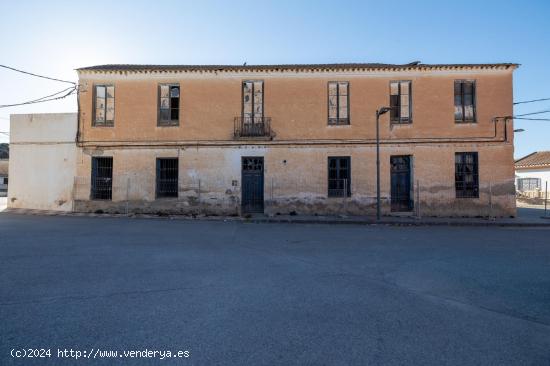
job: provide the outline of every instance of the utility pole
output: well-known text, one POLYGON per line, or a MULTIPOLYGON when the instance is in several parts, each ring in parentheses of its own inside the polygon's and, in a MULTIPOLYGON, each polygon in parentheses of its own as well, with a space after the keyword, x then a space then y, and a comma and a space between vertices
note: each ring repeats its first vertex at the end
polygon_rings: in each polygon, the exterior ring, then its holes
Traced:
POLYGON ((379 120, 380 116, 388 112, 392 108, 388 107, 382 107, 378 110, 376 110, 376 159, 377 181, 377 220, 380 221, 381 217, 381 207, 380 186, 380 148, 379 125, 379 120))

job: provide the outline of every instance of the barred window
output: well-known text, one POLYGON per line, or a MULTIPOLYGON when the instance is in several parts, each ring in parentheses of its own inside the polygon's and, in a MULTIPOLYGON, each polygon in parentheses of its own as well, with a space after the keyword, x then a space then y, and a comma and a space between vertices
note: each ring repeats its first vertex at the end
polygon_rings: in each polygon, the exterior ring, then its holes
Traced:
POLYGON ((533 191, 541 188, 541 179, 539 178, 518 178, 517 180, 518 190, 521 191, 533 191))
POLYGON ((328 82, 328 124, 333 125, 345 125, 350 124, 349 111, 349 82, 345 81, 341 81, 337 82, 328 82))
POLYGON ((156 175, 156 198, 169 197, 178 197, 178 158, 157 158, 156 175))
POLYGON ((180 95, 180 88, 178 84, 163 84, 159 86, 159 113, 158 126, 168 126, 179 125, 179 117, 180 95))
POLYGON ((351 196, 351 174, 350 157, 328 157, 328 197, 347 197, 351 196))
POLYGON ((454 85, 454 94, 455 116, 455 122, 459 123, 472 122, 476 121, 475 92, 475 81, 469 80, 455 80, 454 85))
POLYGON ((115 89, 113 85, 95 85, 94 92, 94 111, 93 126, 114 126, 115 96, 115 89))
POLYGON ((478 161, 478 152, 459 152, 455 154, 455 182, 456 198, 479 198, 479 184, 478 161))
POLYGON ((112 200, 112 181, 113 161, 113 157, 92 157, 91 191, 91 198, 98 200, 112 200))
POLYGON ((390 107, 392 108, 390 112, 390 119, 392 123, 402 124, 411 123, 412 121, 412 100, 411 81, 392 81, 390 84, 390 107))

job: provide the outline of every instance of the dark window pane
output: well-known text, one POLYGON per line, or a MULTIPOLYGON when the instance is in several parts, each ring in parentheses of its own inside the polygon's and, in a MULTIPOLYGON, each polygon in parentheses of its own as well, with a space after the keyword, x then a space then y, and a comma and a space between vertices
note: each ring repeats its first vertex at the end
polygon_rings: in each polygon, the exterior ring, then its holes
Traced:
POLYGON ((462 91, 462 83, 459 81, 455 81, 454 86, 455 97, 457 95, 461 95, 462 91))
POLYGON ((171 120, 176 121, 179 119, 179 110, 177 109, 171 109, 171 120))
POLYGON ((178 108, 179 106, 179 98, 171 98, 170 103, 170 107, 173 108, 178 108))
POLYGON ((399 108, 399 96, 397 95, 392 95, 390 98, 390 107, 392 107, 390 114, 392 120, 395 120, 399 118, 400 111, 399 108))

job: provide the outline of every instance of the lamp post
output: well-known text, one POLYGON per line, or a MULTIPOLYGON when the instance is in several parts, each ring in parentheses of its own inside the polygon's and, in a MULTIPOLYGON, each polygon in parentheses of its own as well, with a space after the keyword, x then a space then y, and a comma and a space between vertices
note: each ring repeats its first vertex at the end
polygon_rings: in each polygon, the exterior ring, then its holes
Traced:
POLYGON ((379 117, 387 112, 391 110, 391 107, 382 107, 376 111, 376 158, 377 180, 377 218, 378 222, 381 218, 380 195, 380 149, 379 126, 379 117))

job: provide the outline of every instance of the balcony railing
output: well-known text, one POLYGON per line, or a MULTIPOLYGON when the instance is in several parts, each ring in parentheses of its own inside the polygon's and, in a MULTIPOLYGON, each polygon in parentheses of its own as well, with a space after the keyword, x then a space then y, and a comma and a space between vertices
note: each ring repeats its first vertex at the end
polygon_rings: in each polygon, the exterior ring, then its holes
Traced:
POLYGON ((271 125, 271 117, 235 117, 234 122, 234 138, 253 137, 272 137, 271 125))

